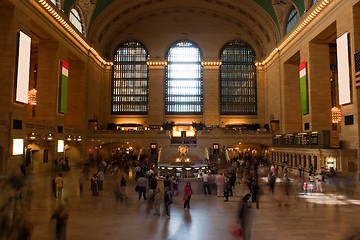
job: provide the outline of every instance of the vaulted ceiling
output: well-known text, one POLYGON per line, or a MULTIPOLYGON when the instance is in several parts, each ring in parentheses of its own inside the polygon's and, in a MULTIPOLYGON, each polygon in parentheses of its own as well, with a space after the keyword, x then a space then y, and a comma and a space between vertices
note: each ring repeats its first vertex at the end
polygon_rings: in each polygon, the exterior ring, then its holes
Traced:
POLYGON ((167 47, 172 43, 180 39, 188 39, 196 42, 203 51, 203 58, 212 60, 226 42, 234 40, 241 40, 250 44, 255 50, 257 59, 262 59, 276 46, 284 32, 284 20, 289 9, 294 5, 301 15, 305 10, 304 0, 182 0, 64 0, 63 10, 67 14, 76 3, 83 13, 87 29, 87 37, 106 58, 111 59, 113 53, 119 44, 130 39, 139 40, 149 49, 151 58, 164 59, 167 47))

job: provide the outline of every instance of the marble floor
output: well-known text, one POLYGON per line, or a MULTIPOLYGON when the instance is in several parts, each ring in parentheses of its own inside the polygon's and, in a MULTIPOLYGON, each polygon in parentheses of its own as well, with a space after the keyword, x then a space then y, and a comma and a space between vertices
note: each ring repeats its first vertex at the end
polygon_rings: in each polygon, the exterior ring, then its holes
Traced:
MULTIPOLYGON (((57 206, 62 203, 68 206, 69 218, 67 228, 67 240, 79 240, 158 239, 190 240, 195 239, 206 240, 235 239, 231 234, 230 227, 235 224, 240 197, 247 193, 247 187, 238 183, 235 188, 234 197, 230 197, 230 202, 224 202, 223 198, 195 192, 192 198, 190 211, 184 210, 183 205, 182 194, 175 196, 171 209, 171 218, 167 219, 163 216, 155 216, 148 209, 148 201, 138 200, 138 196, 134 189, 134 182, 130 180, 127 189, 129 200, 116 203, 113 190, 115 185, 119 180, 117 176, 105 175, 104 188, 97 197, 91 196, 90 181, 86 182, 83 194, 80 195, 78 184, 79 170, 73 170, 63 173, 65 182, 63 198, 59 200, 52 197, 50 184, 51 174, 36 174, 29 177, 27 181, 33 192, 33 197, 30 210, 26 213, 33 226, 32 239, 39 240, 55 239, 55 221, 51 220, 51 216, 57 206)), ((326 188, 323 194, 304 195, 296 188, 288 198, 284 196, 281 182, 275 189, 275 196, 269 193, 265 183, 261 184, 264 193, 260 199, 260 208, 256 209, 253 205, 250 210, 252 231, 251 240, 302 240, 319 239, 336 240, 347 239, 354 232, 360 229, 360 197, 358 189, 350 196, 335 194, 331 188, 326 188)))

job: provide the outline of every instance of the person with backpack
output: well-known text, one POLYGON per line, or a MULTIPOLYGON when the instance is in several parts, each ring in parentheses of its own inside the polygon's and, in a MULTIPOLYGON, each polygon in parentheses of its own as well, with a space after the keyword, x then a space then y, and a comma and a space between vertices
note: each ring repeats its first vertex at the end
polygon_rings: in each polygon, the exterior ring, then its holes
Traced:
POLYGON ((187 183, 184 188, 184 198, 183 196, 184 204, 184 209, 188 208, 189 210, 190 208, 190 200, 193 192, 190 182, 187 182, 187 183))

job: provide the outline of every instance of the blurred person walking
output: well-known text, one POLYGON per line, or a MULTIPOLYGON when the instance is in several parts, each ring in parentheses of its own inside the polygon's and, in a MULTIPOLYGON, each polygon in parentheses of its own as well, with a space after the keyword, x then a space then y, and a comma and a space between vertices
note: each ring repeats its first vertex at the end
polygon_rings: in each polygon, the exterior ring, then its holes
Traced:
POLYGON ((52 194, 56 199, 57 196, 56 191, 57 193, 55 178, 55 176, 52 176, 51 183, 52 194))
POLYGON ((238 221, 240 224, 242 229, 243 237, 242 239, 245 240, 250 240, 251 238, 251 211, 249 207, 248 203, 247 203, 251 196, 251 194, 246 194, 242 199, 242 200, 240 203, 239 209, 238 212, 238 221))
POLYGON ((120 182, 120 198, 123 199, 127 199, 128 197, 127 198, 126 187, 127 183, 125 178, 126 177, 122 176, 120 182))
POLYGON ((224 202, 230 201, 228 199, 230 195, 230 192, 231 186, 229 178, 225 178, 224 191, 224 196, 225 198, 224 202))
POLYGON ((93 196, 97 196, 99 195, 98 192, 98 187, 97 174, 94 174, 92 178, 91 179, 91 186, 92 194, 93 196))
POLYGON ((316 191, 317 192, 321 192, 321 193, 323 192, 322 183, 322 177, 318 172, 315 177, 316 191))
POLYGON ((256 180, 252 182, 251 187, 251 195, 252 203, 256 203, 256 207, 258 210, 259 206, 259 186, 256 180))
POLYGON ((172 200, 172 194, 170 189, 167 189, 164 194, 164 202, 165 208, 166 218, 169 219, 170 217, 170 205, 171 205, 173 201, 172 200))
POLYGON ((104 173, 102 170, 103 169, 100 169, 97 174, 97 178, 98 186, 99 190, 103 190, 104 173))
POLYGON ((83 191, 83 185, 85 181, 85 177, 84 174, 80 174, 79 181, 78 179, 79 183, 79 187, 80 195, 82 195, 83 191))
POLYGON ((158 186, 155 191, 154 198, 154 211, 155 209, 154 215, 159 216, 160 216, 160 212, 161 196, 160 189, 158 186))
POLYGON ((225 179, 223 175, 221 174, 223 173, 219 173, 215 178, 215 183, 217 187, 217 195, 218 197, 222 197, 223 195, 224 189, 225 179))
POLYGON ((60 205, 55 211, 52 216, 51 219, 55 219, 56 221, 56 240, 66 240, 66 229, 68 218, 69 217, 66 208, 65 209, 64 205, 60 205))
POLYGON ((155 191, 157 187, 157 180, 154 175, 154 173, 152 173, 149 178, 149 188, 150 188, 149 192, 148 197, 152 199, 154 197, 155 191))
POLYGON ((183 198, 184 202, 184 209, 186 209, 186 208, 190 209, 190 200, 193 192, 192 187, 190 183, 191 182, 187 182, 187 183, 184 188, 184 194, 183 198))
POLYGON ((147 200, 146 195, 146 188, 149 184, 149 183, 148 179, 143 176, 143 174, 138 175, 140 176, 138 180, 139 192, 139 200, 140 200, 142 195, 143 195, 143 199, 146 200, 147 200))
POLYGON ((163 181, 164 191, 166 191, 171 189, 171 183, 169 179, 169 178, 168 174, 165 178, 164 183, 163 181))
POLYGON ((276 179, 275 173, 271 173, 273 174, 269 174, 268 179, 268 185, 270 186, 270 190, 273 195, 274 193, 274 191, 276 179))
POLYGON ((172 189, 174 197, 176 195, 178 195, 178 178, 175 176, 174 175, 172 182, 172 189))
POLYGON ((209 181, 208 177, 209 177, 207 173, 206 172, 202 173, 203 187, 205 196, 207 194, 211 194, 211 190, 210 188, 209 181))
POLYGON ((289 179, 287 174, 286 173, 284 177, 286 178, 284 179, 285 185, 285 195, 288 196, 290 192, 290 179, 289 179))

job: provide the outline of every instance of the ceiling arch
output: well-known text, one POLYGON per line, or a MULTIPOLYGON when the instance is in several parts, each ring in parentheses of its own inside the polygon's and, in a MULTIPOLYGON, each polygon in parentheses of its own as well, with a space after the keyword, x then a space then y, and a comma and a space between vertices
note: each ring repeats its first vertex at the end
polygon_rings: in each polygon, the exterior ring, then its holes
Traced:
MULTIPOLYGON (((284 0, 249 0, 255 2, 260 6, 270 15, 272 19, 278 27, 279 29, 279 21, 276 13, 274 9, 274 5, 281 4, 285 2, 284 0)), ((101 13, 101 12, 114 2, 118 0, 86 0, 88 4, 92 4, 96 3, 95 9, 91 17, 90 24, 89 22, 89 27, 92 27, 91 26, 94 21, 101 13)), ((308 1, 306 0, 292 0, 292 1, 296 6, 299 11, 301 17, 306 10, 305 6, 308 5, 303 1, 308 1)), ((77 0, 64 0, 64 11, 68 14, 70 10, 73 5, 77 0)), ((151 4, 151 1, 146 1, 145 4, 151 4)), ((206 0, 209 1, 213 1, 211 0, 206 0)), ((215 1, 218 2, 222 2, 220 1, 215 1)))
POLYGON ((228 41, 240 38, 248 42, 252 45, 256 52, 258 57, 262 57, 270 51, 276 44, 280 38, 278 26, 270 15, 260 6, 252 0, 237 2, 226 0, 185 0, 181 1, 175 0, 119 0, 115 1, 109 0, 105 0, 112 3, 105 9, 100 14, 95 20, 92 25, 89 32, 89 38, 96 48, 106 56, 113 52, 115 46, 120 42, 132 37, 140 38, 139 36, 144 29, 140 26, 143 24, 157 32, 157 28, 164 24, 169 27, 162 30, 167 32, 171 35, 173 31, 181 35, 184 32, 193 32, 195 28, 199 29, 204 28, 214 32, 211 36, 217 31, 223 32, 223 27, 233 34, 228 34, 220 41, 228 41), (157 20, 158 25, 148 23, 157 20), (176 18, 184 23, 176 22, 176 18), (183 30, 185 24, 187 24, 187 29, 183 30), (158 20, 162 17, 163 21, 158 20), (179 33, 180 29, 184 31, 179 33))
MULTIPOLYGON (((239 38, 240 37, 244 39, 251 39, 249 42, 253 43, 255 49, 257 49, 257 56, 263 57, 265 53, 264 50, 265 48, 263 43, 258 39, 265 37, 269 43, 270 41, 270 36, 266 34, 260 37, 259 35, 255 33, 245 26, 240 22, 230 16, 225 16, 220 14, 216 12, 212 12, 199 9, 193 9, 189 8, 185 9, 165 9, 161 11, 153 12, 148 13, 147 15, 143 15, 131 20, 120 26, 117 31, 112 33, 109 41, 104 45, 105 49, 105 54, 109 57, 114 48, 118 43, 120 41, 118 37, 133 38, 133 34, 127 34, 130 29, 143 21, 147 22, 154 21, 155 18, 164 18, 171 16, 171 18, 187 18, 180 15, 197 14, 200 19, 203 15, 207 19, 212 18, 217 19, 217 22, 221 23, 221 21, 226 22, 233 25, 232 30, 237 29, 236 37, 239 38), (246 35, 248 37, 243 37, 246 35)), ((178 38, 191 38, 191 34, 180 32, 182 33, 177 35, 178 38)), ((176 37, 172 40, 176 41, 176 37)), ((100 35, 100 39, 103 37, 100 35)), ((197 28, 195 23, 195 28, 197 28)))

